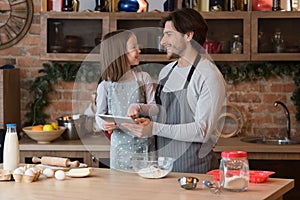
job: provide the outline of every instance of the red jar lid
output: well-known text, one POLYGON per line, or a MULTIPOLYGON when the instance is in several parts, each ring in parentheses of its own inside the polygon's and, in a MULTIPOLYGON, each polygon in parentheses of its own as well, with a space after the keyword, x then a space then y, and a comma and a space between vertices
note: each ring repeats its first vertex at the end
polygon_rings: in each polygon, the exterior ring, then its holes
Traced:
POLYGON ((221 153, 222 158, 246 158, 247 156, 247 152, 243 151, 225 151, 221 153))

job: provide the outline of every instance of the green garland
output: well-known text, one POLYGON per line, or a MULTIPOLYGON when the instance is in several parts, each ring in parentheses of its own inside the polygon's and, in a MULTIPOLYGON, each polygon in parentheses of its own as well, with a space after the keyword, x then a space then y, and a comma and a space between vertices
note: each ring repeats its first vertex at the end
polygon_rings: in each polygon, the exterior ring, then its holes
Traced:
MULTIPOLYGON (((52 63, 54 64, 45 63, 39 73, 43 74, 35 79, 29 91, 34 94, 34 100, 28 102, 27 106, 28 112, 24 115, 27 119, 23 126, 26 126, 46 123, 46 120, 49 116, 44 113, 43 110, 49 103, 47 99, 47 94, 52 91, 51 85, 56 83, 58 79, 69 82, 74 81, 78 72, 83 73, 86 80, 83 80, 90 82, 99 80, 99 74, 95 73, 90 73, 83 71, 79 72, 80 64, 76 63, 52 63)), ((291 97, 292 101, 293 101, 297 111, 295 119, 300 120, 300 62, 260 62, 256 63, 250 62, 226 62, 224 63, 217 63, 218 67, 225 78, 230 84, 235 84, 242 81, 250 81, 262 79, 262 78, 267 79, 273 76, 292 76, 296 86, 297 86, 291 97)), ((91 63, 89 67, 91 68, 99 66, 91 63)))

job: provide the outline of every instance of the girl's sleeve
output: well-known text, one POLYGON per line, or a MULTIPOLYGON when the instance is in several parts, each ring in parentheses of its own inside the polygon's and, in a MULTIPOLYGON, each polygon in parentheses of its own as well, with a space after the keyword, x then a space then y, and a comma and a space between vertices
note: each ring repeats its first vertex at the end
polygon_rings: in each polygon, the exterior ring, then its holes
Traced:
POLYGON ((108 110, 108 106, 107 101, 108 97, 107 96, 107 82, 103 81, 98 85, 97 90, 96 104, 97 108, 95 118, 97 124, 99 128, 103 130, 103 125, 102 127, 103 120, 98 116, 96 115, 101 114, 107 114, 108 110))

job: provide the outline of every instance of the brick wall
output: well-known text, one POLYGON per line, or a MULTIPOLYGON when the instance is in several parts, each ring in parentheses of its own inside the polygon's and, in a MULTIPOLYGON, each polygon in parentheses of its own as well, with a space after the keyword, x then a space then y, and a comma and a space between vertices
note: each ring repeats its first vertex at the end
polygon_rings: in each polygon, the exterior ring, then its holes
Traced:
MULTIPOLYGON (((295 132, 300 131, 300 122, 295 121, 295 108, 290 98, 295 88, 295 86, 291 77, 280 78, 276 77, 268 80, 264 80, 249 82, 243 82, 236 85, 228 85, 228 100, 238 107, 242 111, 246 121, 245 125, 241 134, 243 135, 260 134, 274 135, 280 131, 284 131, 286 122, 284 113, 281 108, 273 107, 274 100, 280 100, 287 104, 290 111, 292 121, 291 126, 295 132)), ((26 105, 32 97, 28 90, 34 79, 38 75, 38 70, 42 68, 42 64, 47 61, 39 60, 40 26, 40 0, 34 0, 34 5, 35 13, 31 28, 24 38, 17 44, 8 49, 0 50, 0 65, 9 64, 16 65, 21 71, 21 121, 25 122, 26 105)), ((67 114, 72 113, 72 109, 83 111, 90 101, 90 95, 97 85, 92 84, 86 86, 86 91, 74 99, 79 100, 74 102, 73 93, 73 83, 68 83, 60 81, 53 87, 55 92, 51 92, 48 97, 50 104, 44 111, 51 116, 49 121, 54 121, 58 117, 67 114)))

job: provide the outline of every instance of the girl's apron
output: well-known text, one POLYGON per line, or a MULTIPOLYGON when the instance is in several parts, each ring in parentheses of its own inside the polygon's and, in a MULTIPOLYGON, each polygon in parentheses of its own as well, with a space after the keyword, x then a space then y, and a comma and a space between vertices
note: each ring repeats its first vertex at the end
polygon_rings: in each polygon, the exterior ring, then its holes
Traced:
MULTIPOLYGON (((159 156, 165 156, 172 157, 177 160, 174 163, 173 170, 171 170, 175 172, 198 173, 205 173, 212 169, 211 163, 212 165, 213 152, 211 151, 205 156, 200 158, 200 149, 203 143, 193 142, 186 142, 158 136, 156 138, 156 146, 159 156)), ((200 55, 198 55, 195 60, 195 61, 190 70, 186 81, 183 89, 171 92, 164 92, 163 88, 170 75, 177 64, 177 62, 173 65, 170 71, 166 77, 160 81, 155 94, 156 98, 156 103, 161 105, 162 109, 160 111, 158 118, 158 122, 166 124, 182 124, 194 122, 194 111, 190 107, 188 103, 187 96, 187 88, 192 76, 195 69, 200 59, 200 55)))
MULTIPOLYGON (((131 160, 134 153, 141 153, 146 154, 149 152, 154 151, 155 147, 155 142, 154 137, 148 138, 138 138, 133 136, 128 130, 123 127, 118 128, 120 129, 115 129, 111 135, 110 166, 113 169, 127 170, 131 170, 132 168, 131 160)), ((146 99, 145 88, 142 83, 137 80, 136 76, 133 71, 136 80, 125 82, 111 82, 108 89, 108 114, 118 116, 126 116, 129 105, 133 103, 146 103, 146 99)))

